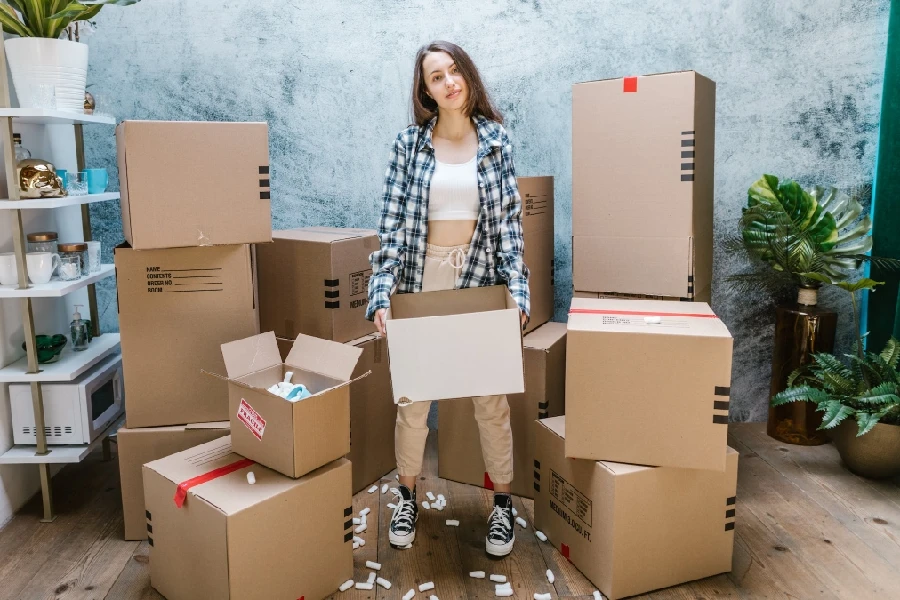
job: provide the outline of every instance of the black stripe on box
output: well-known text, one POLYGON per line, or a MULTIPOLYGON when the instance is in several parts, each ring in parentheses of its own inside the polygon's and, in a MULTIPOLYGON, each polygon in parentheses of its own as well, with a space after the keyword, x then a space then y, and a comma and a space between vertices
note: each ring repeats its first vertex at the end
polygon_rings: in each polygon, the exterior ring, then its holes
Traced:
POLYGON ((344 543, 351 541, 353 537, 353 532, 347 532, 344 536, 344 543))
POLYGON ((152 538, 148 538, 148 543, 151 547, 154 546, 154 542, 152 538))
POLYGON ((692 174, 682 174, 681 177, 681 181, 685 182, 688 181, 694 181, 694 175, 692 174))
POLYGON ((148 520, 152 520, 152 517, 150 512, 145 510, 145 515, 148 520))
POLYGON ((692 282, 694 281, 694 277, 693 275, 689 275, 687 276, 688 282, 692 282))
POLYGON ((538 420, 550 418, 549 417, 549 412, 545 411, 540 411, 538 414, 538 420))
POLYGON ((260 199, 270 199, 270 192, 268 191, 261 191, 260 194, 260 199))
POLYGON ((348 507, 344 509, 344 517, 350 516, 352 513, 352 507, 348 507))
POLYGON ((351 527, 352 527, 353 523, 352 519, 345 522, 344 527, 345 530, 351 527))
POLYGON ((340 302, 339 300, 337 301, 330 301, 332 302, 327 301, 323 304, 325 304, 325 308, 330 309, 339 309, 340 307, 340 302))
POLYGON ((540 465, 541 466, 539 461, 535 459, 533 462, 534 464, 534 468, 536 469, 540 469, 540 465))
POLYGON ((546 402, 539 402, 537 407, 541 410, 547 410, 549 407, 549 401, 544 401, 546 402))
POLYGON ((339 296, 339 290, 326 290, 325 293, 325 298, 338 298, 339 296))
POLYGON ((734 522, 730 522, 725 524, 725 531, 730 531, 734 529, 735 525, 735 523, 734 522))
POLYGON ((269 174, 270 170, 269 169, 271 168, 267 165, 263 165, 265 166, 259 166, 259 174, 262 175, 269 174))
POLYGON ((270 180, 268 179, 260 179, 259 182, 260 187, 270 187, 270 180))
POLYGON ((729 402, 727 401, 714 401, 714 410, 729 410, 729 402))
POLYGON ((682 135, 691 135, 695 134, 695 131, 684 131, 683 130, 682 135))
POLYGON ((735 509, 730 509, 726 511, 726 518, 730 518, 735 517, 735 509))
POLYGON ((541 477, 539 472, 538 471, 534 471, 534 477, 535 481, 540 481, 541 477))
POLYGON ((682 163, 681 166, 681 170, 694 170, 695 167, 695 163, 682 163))
POLYGON ((681 146, 684 147, 694 147, 694 140, 690 139, 692 140, 682 140, 681 142, 681 146))
POLYGON ((714 395, 719 396, 730 396, 730 387, 715 386, 714 391, 714 395))
POLYGON ((695 151, 691 150, 689 151, 682 151, 681 154, 681 158, 695 158, 695 151))
POLYGON ((726 505, 729 506, 735 505, 736 501, 736 497, 728 497, 726 501, 726 505))
POLYGON ((152 534, 153 530, 152 526, 149 522, 147 525, 147 530, 149 534, 152 534))
POLYGON ((716 424, 728 424, 728 416, 720 415, 714 415, 713 418, 713 423, 716 424))
POLYGON ((533 485, 533 489, 537 492, 539 493, 541 488, 540 487, 539 483, 535 482, 533 485))
POLYGON ((327 287, 334 287, 339 286, 341 280, 337 279, 325 279, 323 284, 327 287))

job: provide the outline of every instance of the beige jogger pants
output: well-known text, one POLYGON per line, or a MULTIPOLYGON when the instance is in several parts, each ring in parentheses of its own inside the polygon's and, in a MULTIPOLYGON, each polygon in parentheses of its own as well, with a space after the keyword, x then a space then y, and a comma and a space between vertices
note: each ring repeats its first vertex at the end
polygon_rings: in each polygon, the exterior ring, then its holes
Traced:
MULTIPOLYGON (((487 472, 494 483, 507 484, 513 480, 513 442, 511 430, 509 406, 505 395, 473 397, 475 419, 478 423, 483 457, 487 472)), ((421 401, 398 407, 397 419, 395 429, 395 453, 399 476, 418 476, 422 469, 424 450, 428 433, 427 420, 431 401, 421 401)), ((455 288, 457 279, 469 249, 469 245, 450 247, 433 246, 429 244, 426 250, 422 291, 437 291, 455 288)))

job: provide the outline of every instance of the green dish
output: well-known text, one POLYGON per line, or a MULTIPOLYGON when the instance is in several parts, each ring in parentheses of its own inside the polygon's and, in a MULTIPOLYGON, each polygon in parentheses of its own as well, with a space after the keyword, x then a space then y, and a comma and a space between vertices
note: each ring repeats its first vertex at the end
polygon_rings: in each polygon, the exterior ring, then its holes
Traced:
MULTIPOLYGON (((56 362, 59 358, 60 354, 62 350, 68 342, 67 338, 61 334, 57 334, 52 336, 44 335, 35 335, 38 360, 39 364, 46 364, 56 362)), ((21 348, 27 351, 27 347, 24 341, 21 348)))

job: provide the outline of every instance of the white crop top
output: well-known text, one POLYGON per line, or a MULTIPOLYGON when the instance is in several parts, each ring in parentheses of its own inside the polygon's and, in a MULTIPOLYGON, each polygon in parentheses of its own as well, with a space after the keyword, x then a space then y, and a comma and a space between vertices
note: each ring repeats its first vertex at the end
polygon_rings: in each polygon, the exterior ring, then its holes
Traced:
POLYGON ((428 220, 472 220, 477 221, 480 213, 480 201, 476 157, 464 163, 450 164, 441 162, 435 159, 436 163, 430 186, 428 212, 428 220))

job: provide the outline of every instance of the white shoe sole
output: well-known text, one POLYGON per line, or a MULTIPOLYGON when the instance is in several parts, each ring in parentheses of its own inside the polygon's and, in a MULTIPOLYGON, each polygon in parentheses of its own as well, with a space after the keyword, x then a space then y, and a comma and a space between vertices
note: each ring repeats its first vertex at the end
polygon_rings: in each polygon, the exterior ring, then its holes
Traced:
POLYGON ((415 539, 416 533, 417 532, 413 531, 409 534, 405 535, 398 535, 391 532, 389 534, 389 540, 391 545, 397 548, 405 549, 411 547, 415 539))
POLYGON ((486 551, 488 555, 496 557, 503 557, 510 554, 514 545, 515 539, 514 535, 513 538, 507 543, 502 545, 491 543, 486 537, 486 551))

